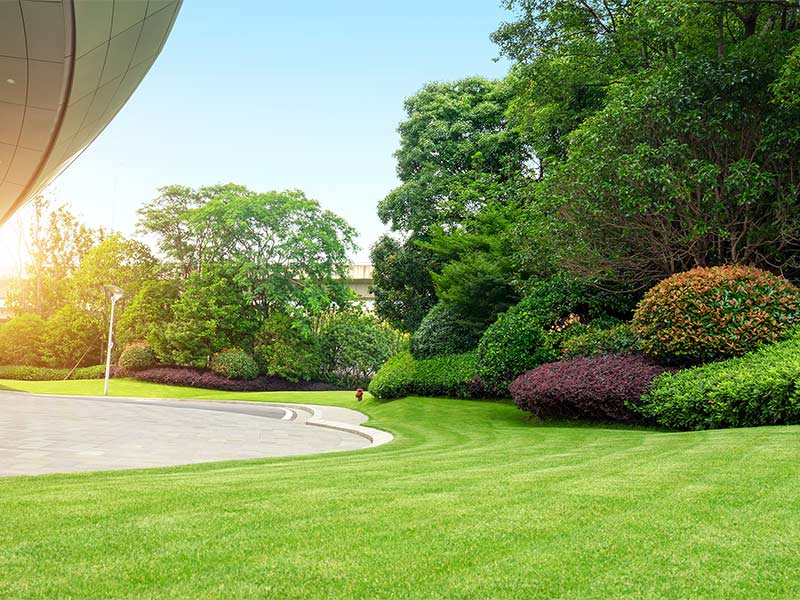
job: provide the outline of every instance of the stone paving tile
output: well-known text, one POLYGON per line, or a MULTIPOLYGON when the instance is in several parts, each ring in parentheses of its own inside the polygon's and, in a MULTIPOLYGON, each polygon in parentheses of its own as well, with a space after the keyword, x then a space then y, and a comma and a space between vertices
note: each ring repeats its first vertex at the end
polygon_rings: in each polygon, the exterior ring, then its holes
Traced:
POLYGON ((133 401, 37 396, 14 392, 0 391, 0 475, 12 475, 150 467, 273 456, 285 456, 367 448, 371 441, 353 433, 306 425, 281 419, 285 412, 281 409, 241 404, 229 404, 233 412, 222 411, 224 403, 165 401, 133 401))

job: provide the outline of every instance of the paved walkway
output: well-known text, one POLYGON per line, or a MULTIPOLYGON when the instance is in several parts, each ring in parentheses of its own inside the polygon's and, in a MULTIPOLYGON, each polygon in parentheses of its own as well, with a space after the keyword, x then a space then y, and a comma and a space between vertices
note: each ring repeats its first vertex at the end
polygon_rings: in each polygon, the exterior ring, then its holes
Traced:
POLYGON ((141 468, 227 460, 309 454, 359 449, 391 441, 392 435, 359 425, 368 418, 360 412, 334 407, 298 405, 281 405, 247 402, 216 402, 49 396, 39 396, 16 392, 0 391, 0 475, 30 475, 47 473, 141 468))

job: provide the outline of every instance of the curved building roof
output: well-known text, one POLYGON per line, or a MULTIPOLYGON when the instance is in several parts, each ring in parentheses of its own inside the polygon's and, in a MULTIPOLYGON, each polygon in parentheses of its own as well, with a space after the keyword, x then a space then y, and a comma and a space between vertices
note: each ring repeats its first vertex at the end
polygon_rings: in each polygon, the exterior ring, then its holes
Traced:
POLYGON ((120 110, 142 80, 160 53, 180 8, 181 0, 0 0, 0 225, 6 221, 34 195, 48 184, 91 143, 120 110))

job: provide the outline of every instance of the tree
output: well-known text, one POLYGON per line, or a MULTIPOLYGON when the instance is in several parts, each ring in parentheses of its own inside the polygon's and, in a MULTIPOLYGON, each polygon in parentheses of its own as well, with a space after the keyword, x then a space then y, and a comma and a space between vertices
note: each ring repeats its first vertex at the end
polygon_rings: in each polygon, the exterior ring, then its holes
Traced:
POLYGON ((43 366, 43 350, 42 345, 45 328, 45 321, 36 314, 23 314, 13 318, 0 326, 0 364, 7 365, 43 366))
MULTIPOLYGON (((135 297, 142 285, 155 276, 157 262, 146 245, 135 240, 127 239, 116 233, 99 244, 85 255, 70 281, 68 293, 68 302, 76 309, 88 313, 93 321, 98 323, 101 331, 108 331, 111 307, 110 295, 107 286, 112 285, 122 288, 127 298, 135 297)), ((100 357, 104 356, 106 340, 102 335, 98 343, 100 357)), ((122 314, 122 309, 117 314, 122 314)))
MULTIPOLYGON (((508 127, 506 113, 512 98, 512 89, 504 82, 474 77, 454 82, 429 84, 404 103, 408 118, 400 124, 401 145, 396 154, 398 176, 403 183, 378 204, 378 213, 382 221, 401 234, 402 241, 386 236, 373 247, 371 255, 374 266, 376 310, 381 317, 407 331, 413 330, 437 300, 431 274, 443 266, 428 245, 434 232, 440 238, 460 230, 464 222, 474 217, 488 204, 500 205, 515 201, 530 182, 530 153, 520 134, 508 127)), ((481 299, 488 290, 480 288, 475 298, 481 299)))
POLYGON ((382 236, 371 249, 370 257, 374 266, 372 291, 374 295, 376 313, 393 326, 403 331, 411 332, 416 329, 425 315, 436 302, 434 286, 429 270, 435 268, 436 262, 432 252, 416 244, 416 238, 412 237, 402 244, 390 236, 382 236))
POLYGON ((178 186, 162 187, 161 196, 140 210, 139 229, 156 236, 161 252, 177 265, 180 276, 186 278, 210 268, 224 265, 263 318, 267 318, 272 309, 299 305, 311 312, 323 310, 332 304, 346 304, 352 296, 343 281, 349 265, 348 252, 354 250, 355 231, 342 219, 331 212, 322 209, 317 201, 307 198, 300 190, 257 194, 241 186, 229 184, 194 190, 178 186))
POLYGON ((52 201, 40 195, 35 197, 29 206, 30 221, 24 241, 29 260, 25 266, 26 276, 18 280, 9 292, 8 304, 16 314, 34 313, 43 318, 49 317, 67 302, 69 282, 83 257, 108 235, 103 229, 92 229, 80 223, 65 205, 54 207, 52 201))
POLYGON ((516 96, 512 104, 511 121, 525 133, 543 167, 557 165, 567 157, 568 135, 587 118, 602 110, 608 99, 608 92, 627 77, 671 64, 674 60, 714 56, 720 59, 750 38, 797 30, 800 5, 796 0, 756 0, 744 2, 737 0, 653 0, 646 2, 617 0, 504 0, 506 8, 517 10, 517 20, 502 24, 492 36, 503 54, 515 61, 513 82, 516 96))
POLYGON ((345 311, 341 311, 326 317, 320 326, 319 341, 321 361, 320 376, 322 380, 338 385, 351 387, 366 386, 371 378, 384 363, 406 346, 406 340, 404 336, 377 321, 374 316, 345 311))
POLYGON ((493 203, 487 205, 475 216, 465 221, 463 226, 449 233, 440 228, 433 228, 431 235, 431 241, 422 245, 433 253, 442 267, 431 275, 439 300, 460 314, 464 322, 473 332, 480 334, 503 312, 519 301, 518 286, 527 278, 516 258, 517 239, 515 229, 519 208, 514 204, 501 204, 493 203))
POLYGON ((150 280, 144 282, 139 290, 126 304, 116 328, 116 334, 121 349, 134 342, 146 340, 153 329, 162 329, 173 320, 173 305, 178 299, 180 295, 180 287, 179 282, 172 280, 150 280))
POLYGON ((107 330, 97 315, 81 309, 70 303, 66 303, 56 313, 47 320, 43 343, 43 357, 48 366, 59 368, 71 368, 77 366, 88 366, 100 364, 103 360, 104 334, 107 330))
POLYGON ((529 152, 519 135, 507 127, 505 114, 512 96, 510 87, 502 82, 473 77, 449 83, 430 83, 405 102, 407 117, 398 128, 401 138, 401 148, 396 152, 398 176, 403 183, 378 204, 378 216, 394 230, 424 235, 432 224, 447 228, 461 222, 489 201, 503 202, 515 197, 528 166, 529 152))
POLYGON ((561 257, 574 272, 604 277, 613 276, 644 288, 669 275, 695 267, 742 262, 789 273, 800 273, 800 201, 797 197, 800 144, 795 134, 798 112, 775 101, 771 86, 782 72, 793 36, 775 34, 751 39, 749 43, 729 49, 725 57, 686 58, 628 80, 614 89, 605 108, 578 128, 570 137, 569 157, 547 180, 541 199, 550 205, 552 217, 565 223, 561 257))
POLYGON ((215 353, 225 349, 238 347, 250 351, 252 347, 253 338, 259 327, 259 322, 255 307, 249 300, 245 289, 238 283, 234 272, 223 266, 211 266, 200 272, 192 273, 186 281, 179 298, 171 305, 173 320, 162 327, 150 327, 145 339, 164 363, 206 368, 211 356, 215 353))

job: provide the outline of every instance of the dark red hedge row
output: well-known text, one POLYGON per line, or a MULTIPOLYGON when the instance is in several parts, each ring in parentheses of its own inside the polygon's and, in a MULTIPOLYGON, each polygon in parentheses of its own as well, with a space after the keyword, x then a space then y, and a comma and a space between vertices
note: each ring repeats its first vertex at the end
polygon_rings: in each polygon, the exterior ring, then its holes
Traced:
POLYGON ((261 376, 251 380, 232 380, 209 371, 187 368, 159 367, 136 372, 131 374, 134 378, 144 381, 169 385, 177 385, 198 388, 240 392, 265 391, 326 391, 342 389, 336 386, 320 382, 290 382, 281 378, 261 376))
POLYGON ((626 401, 636 404, 657 376, 671 369, 660 366, 637 354, 608 355, 583 357, 542 365, 518 377, 509 387, 512 398, 517 406, 542 418, 585 419, 628 422, 638 420, 637 415, 625 405, 626 401))

